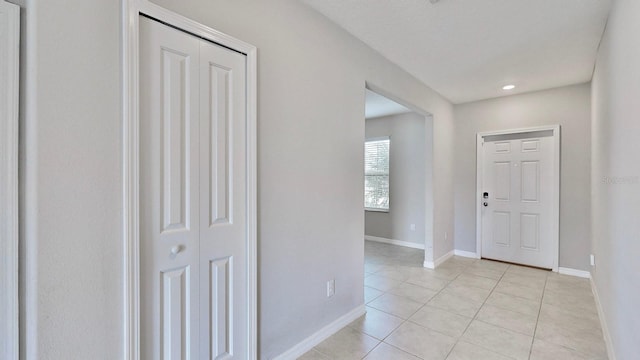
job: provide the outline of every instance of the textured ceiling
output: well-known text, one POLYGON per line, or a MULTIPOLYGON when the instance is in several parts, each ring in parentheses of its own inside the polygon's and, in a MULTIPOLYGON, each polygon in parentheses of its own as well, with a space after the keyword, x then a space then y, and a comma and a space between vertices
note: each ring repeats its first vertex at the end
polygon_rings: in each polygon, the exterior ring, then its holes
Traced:
POLYGON ((590 81, 597 51, 612 0, 441 0, 434 4, 427 0, 300 0, 324 15, 453 102, 460 103, 586 82, 590 81), (507 84, 515 84, 517 89, 506 92, 501 87, 507 84))

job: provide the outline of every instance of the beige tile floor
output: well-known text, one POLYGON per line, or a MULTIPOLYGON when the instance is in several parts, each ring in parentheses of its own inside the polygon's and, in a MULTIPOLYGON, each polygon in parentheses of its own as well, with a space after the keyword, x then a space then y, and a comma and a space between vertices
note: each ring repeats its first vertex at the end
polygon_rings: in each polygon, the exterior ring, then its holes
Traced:
POLYGON ((594 360, 607 358, 605 346, 594 300, 588 280, 525 267, 490 261, 453 257, 435 270, 429 270, 422 267, 424 251, 366 241, 365 249, 365 280, 364 293, 367 313, 305 354, 299 359, 391 359, 462 360, 541 359, 558 360, 585 359, 594 360))

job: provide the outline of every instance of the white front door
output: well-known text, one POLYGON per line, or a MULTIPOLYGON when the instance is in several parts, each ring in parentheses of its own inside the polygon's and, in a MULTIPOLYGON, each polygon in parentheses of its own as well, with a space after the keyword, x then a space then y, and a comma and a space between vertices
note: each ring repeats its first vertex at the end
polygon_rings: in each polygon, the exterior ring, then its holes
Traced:
POLYGON ((249 318, 248 279, 246 119, 246 56, 141 16, 140 27, 140 206, 141 359, 248 359, 249 318))
POLYGON ((554 224, 558 204, 553 201, 555 194, 554 184, 555 168, 555 142, 551 131, 544 132, 500 135, 483 137, 481 173, 482 182, 481 191, 481 228, 482 257, 550 269, 554 268, 557 255, 556 243, 557 235, 554 224))

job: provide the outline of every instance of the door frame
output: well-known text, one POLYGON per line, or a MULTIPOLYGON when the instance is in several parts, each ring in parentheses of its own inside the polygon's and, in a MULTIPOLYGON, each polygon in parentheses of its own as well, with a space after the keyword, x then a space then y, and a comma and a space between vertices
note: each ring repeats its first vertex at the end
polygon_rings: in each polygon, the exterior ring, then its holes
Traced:
MULTIPOLYGON (((365 81, 365 89, 376 93, 404 106, 413 112, 424 117, 425 129, 425 138, 427 142, 425 146, 425 185, 425 218, 424 216, 425 224, 424 255, 423 267, 433 269, 438 265, 434 259, 435 218, 434 205, 434 139, 434 115, 430 112, 423 109, 399 97, 370 81, 365 81)), ((364 183, 364 176, 361 183, 364 183)))
POLYGON ((18 175, 19 163, 19 52, 20 26, 20 8, 16 5, 0 0, 0 24, 3 28, 0 34, 4 34, 0 40, 0 75, 0 152, 0 253, 5 254, 0 264, 0 331, 0 336, 5 340, 5 345, 0 350, 0 358, 4 359, 17 360, 19 352, 19 325, 18 268, 19 256, 18 252, 19 230, 19 179, 18 175))
POLYGON ((482 200, 480 196, 483 188, 483 173, 482 169, 483 159, 483 154, 482 147, 484 142, 483 138, 489 136, 515 134, 540 131, 552 131, 554 144, 554 164, 553 166, 554 172, 552 184, 553 192, 551 199, 553 205, 552 224, 552 231, 553 237, 552 242, 553 256, 554 262, 551 270, 558 273, 559 263, 559 226, 560 192, 560 125, 545 126, 482 132, 477 133, 476 144, 476 244, 476 256, 478 259, 482 258, 482 200))
POLYGON ((247 150, 247 242, 248 262, 247 267, 248 281, 247 288, 249 309, 248 320, 248 353, 250 359, 257 359, 257 48, 254 46, 154 4, 147 0, 122 0, 122 64, 123 72, 122 107, 123 205, 123 252, 124 286, 123 291, 124 309, 123 313, 124 337, 123 358, 129 360, 140 360, 140 244, 139 231, 140 227, 139 210, 139 145, 140 141, 139 126, 139 17, 145 15, 171 26, 246 55, 247 63, 246 79, 247 83, 247 150))

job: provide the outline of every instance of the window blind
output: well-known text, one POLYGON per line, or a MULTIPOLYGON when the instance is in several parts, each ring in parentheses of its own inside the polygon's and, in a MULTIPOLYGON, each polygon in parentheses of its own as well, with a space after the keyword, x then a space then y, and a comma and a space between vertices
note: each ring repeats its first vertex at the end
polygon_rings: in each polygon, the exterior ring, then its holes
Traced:
POLYGON ((376 210, 389 210, 389 197, 390 139, 389 137, 366 140, 365 143, 365 208, 376 210))

